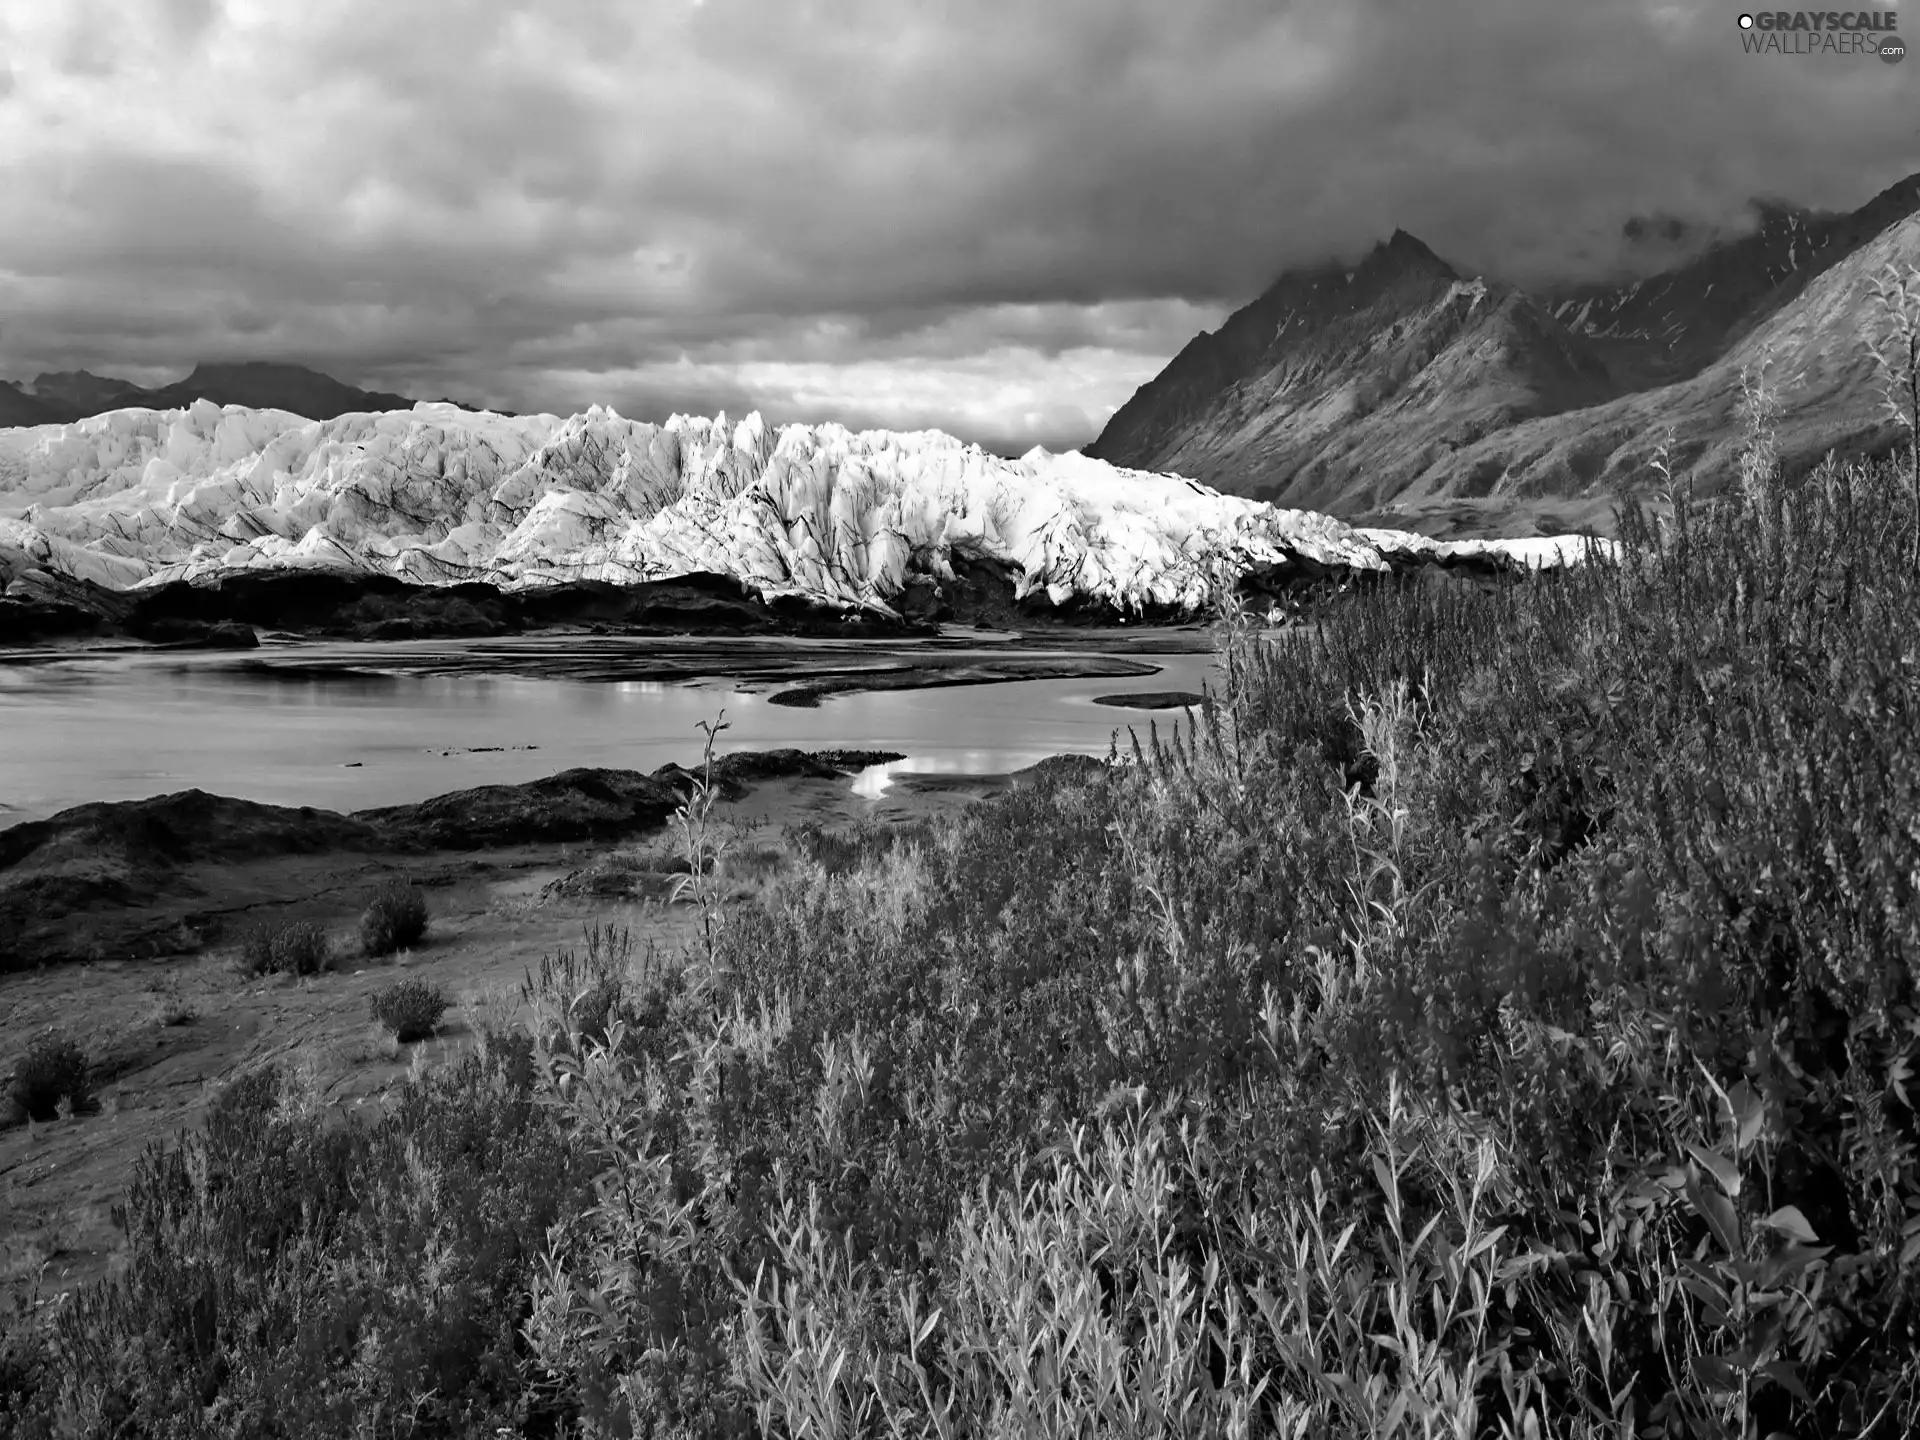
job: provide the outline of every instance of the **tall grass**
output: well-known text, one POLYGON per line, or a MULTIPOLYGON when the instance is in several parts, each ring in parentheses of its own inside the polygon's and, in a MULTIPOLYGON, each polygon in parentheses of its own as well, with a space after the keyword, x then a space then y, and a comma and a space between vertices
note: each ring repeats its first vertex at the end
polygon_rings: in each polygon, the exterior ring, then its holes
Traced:
POLYGON ((1872 360, 1884 412, 1897 431, 1904 430, 1907 436, 1912 507, 1912 559, 1920 568, 1920 267, 1909 263, 1903 269, 1890 263, 1873 284, 1879 313, 1867 337, 1867 347, 1872 360))
POLYGON ((604 936, 528 975, 529 1030, 416 1087, 397 1115, 370 1130, 287 1116, 221 1123, 146 1161, 130 1204, 127 1272, 0 1345, 9 1373, 33 1377, 21 1426, 105 1416, 135 1433, 786 1436, 1896 1436, 1920 1426, 1920 1131, 1913 1092, 1920 960, 1920 579, 1907 552, 1903 464, 1825 465, 1792 490, 1759 455, 1743 503, 1708 509, 1677 493, 1662 525, 1624 504, 1621 555, 1495 592, 1384 587, 1344 598, 1299 643, 1269 644, 1222 598, 1223 692, 1190 723, 1135 739, 1094 779, 1043 778, 934 833, 808 849, 752 913, 728 915, 709 875, 703 795, 681 817, 700 935, 682 965, 639 964, 604 936))

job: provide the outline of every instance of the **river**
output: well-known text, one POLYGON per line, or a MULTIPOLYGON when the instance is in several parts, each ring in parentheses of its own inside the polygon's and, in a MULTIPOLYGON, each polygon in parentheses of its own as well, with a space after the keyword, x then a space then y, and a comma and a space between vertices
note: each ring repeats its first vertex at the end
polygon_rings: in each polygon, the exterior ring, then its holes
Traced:
MULTIPOLYGON (((192 788, 270 803, 348 810, 409 802, 474 785, 526 781, 579 765, 652 770, 667 762, 696 763, 704 741, 697 724, 726 713, 717 751, 782 747, 879 749, 902 752, 908 759, 858 776, 859 792, 878 795, 899 771, 989 774, 1012 771, 1055 753, 1105 754, 1113 731, 1156 719, 1163 731, 1180 712, 1148 713, 1094 704, 1095 695, 1165 689, 1196 691, 1219 680, 1207 653, 1128 655, 1163 668, 1156 675, 1035 680, 831 695, 812 710, 770 703, 784 685, 711 674, 696 680, 625 679, 601 641, 593 680, 492 672, 486 646, 440 641, 397 644, 297 642, 238 653, 174 651, 56 652, 0 659, 0 828, 89 801, 135 799, 192 788), (435 659, 440 673, 419 673, 423 655, 435 659)), ((649 673, 648 641, 625 642, 635 674, 649 673)), ((556 636, 514 643, 560 654, 579 642, 556 636)), ((857 647, 838 646, 833 651, 842 665, 857 647)), ((1056 653, 1085 655, 1068 641, 1056 653)))

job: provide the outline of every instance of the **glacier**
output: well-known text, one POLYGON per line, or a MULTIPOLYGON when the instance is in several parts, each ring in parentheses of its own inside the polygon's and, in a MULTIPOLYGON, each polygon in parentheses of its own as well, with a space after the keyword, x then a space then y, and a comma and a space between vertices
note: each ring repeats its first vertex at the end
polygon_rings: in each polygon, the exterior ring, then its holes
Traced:
POLYGON ((69 424, 0 429, 0 586, 33 569, 124 590, 261 569, 321 568, 392 576, 428 586, 480 581, 508 589, 589 580, 636 584, 702 571, 730 575, 766 601, 788 598, 890 615, 912 576, 952 581, 955 558, 999 562, 1013 575, 1015 596, 1103 602, 1122 614, 1202 608, 1224 578, 1305 568, 1383 571, 1413 559, 1533 568, 1578 562, 1588 537, 1443 542, 1226 495, 1188 478, 1116 467, 1071 451, 1000 458, 939 431, 851 431, 835 423, 769 426, 756 411, 744 419, 675 415, 662 424, 632 421, 601 405, 569 417, 468 412, 442 402, 313 422, 292 413, 198 402, 183 410, 120 409, 69 424))

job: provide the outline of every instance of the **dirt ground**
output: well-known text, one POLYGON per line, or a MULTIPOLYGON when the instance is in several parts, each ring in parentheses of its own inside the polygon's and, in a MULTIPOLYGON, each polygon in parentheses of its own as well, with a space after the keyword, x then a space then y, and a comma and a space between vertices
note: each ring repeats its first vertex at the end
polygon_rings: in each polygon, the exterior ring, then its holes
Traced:
MULTIPOLYGON (((157 959, 58 966, 0 977, 0 1075, 48 1024, 65 1028, 88 1055, 98 1105, 90 1112, 35 1124, 13 1113, 0 1131, 0 1284, 39 1272, 44 1297, 105 1275, 121 1238, 110 1218, 142 1150, 199 1124, 213 1095, 235 1076, 271 1062, 303 1077, 320 1104, 339 1113, 372 1107, 414 1067, 432 1069, 457 1059, 471 1043, 477 1018, 519 1010, 518 987, 546 956, 584 951, 584 929, 595 924, 629 928, 637 957, 652 943, 663 958, 676 958, 695 935, 695 914, 659 900, 568 896, 552 886, 585 868, 630 867, 656 896, 671 882, 661 868, 678 844, 666 833, 607 848, 578 845, 401 859, 342 855, 292 858, 195 875, 202 885, 255 896, 298 894, 300 899, 259 902, 257 916, 319 920, 335 943, 336 970, 313 978, 241 978, 233 946, 157 959), (425 889, 432 919, 427 941, 414 951, 382 960, 361 959, 353 941, 358 910, 375 884, 398 873, 425 889), (436 1038, 400 1047, 369 1019, 369 997, 401 977, 438 984, 452 1002, 436 1038)), ((891 823, 952 813, 1009 784, 1008 777, 902 776, 877 800, 857 796, 848 778, 765 781, 713 813, 734 840, 724 873, 730 908, 751 905, 770 878, 791 862, 786 827, 808 818, 839 828, 869 816, 891 823)))

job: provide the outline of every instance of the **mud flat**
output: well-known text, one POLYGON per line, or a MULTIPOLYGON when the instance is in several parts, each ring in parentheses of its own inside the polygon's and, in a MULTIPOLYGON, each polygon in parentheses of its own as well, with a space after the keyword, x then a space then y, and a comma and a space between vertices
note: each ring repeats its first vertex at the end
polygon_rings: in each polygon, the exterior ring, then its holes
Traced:
MULTIPOLYGON (((775 704, 812 705, 831 694, 1090 677, 1129 678, 1154 674, 1160 667, 1127 655, 1145 653, 1158 639, 1159 653, 1206 650, 1204 635, 1158 632, 1155 638, 1094 632, 1074 638, 1064 654, 1061 637, 1007 634, 999 640, 963 635, 908 642, 877 640, 832 644, 813 639, 751 639, 587 637, 566 641, 550 635, 531 640, 380 648, 359 647, 343 653, 302 646, 276 647, 230 662, 235 671, 277 679, 367 678, 374 675, 450 677, 478 675, 591 683, 730 681, 745 689, 773 688, 775 704)), ((33 657, 18 653, 17 663, 33 663, 33 657)))
POLYGON ((1205 706, 1206 697, 1200 693, 1188 691, 1147 691, 1104 695, 1093 697, 1093 703, 1110 707, 1143 710, 1156 710, 1198 708, 1205 706))

